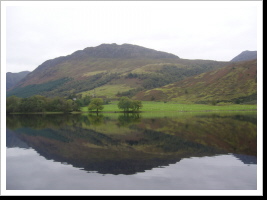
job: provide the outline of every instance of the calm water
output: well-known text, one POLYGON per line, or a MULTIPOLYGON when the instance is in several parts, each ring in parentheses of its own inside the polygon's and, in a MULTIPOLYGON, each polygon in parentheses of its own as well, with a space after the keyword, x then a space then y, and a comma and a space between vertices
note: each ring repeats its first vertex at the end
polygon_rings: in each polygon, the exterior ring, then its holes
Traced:
POLYGON ((256 112, 244 113, 204 113, 198 114, 182 113, 178 114, 170 113, 144 113, 137 115, 110 114, 70 115, 8 115, 6 138, 7 147, 6 174, 6 190, 257 190, 257 117, 256 112))

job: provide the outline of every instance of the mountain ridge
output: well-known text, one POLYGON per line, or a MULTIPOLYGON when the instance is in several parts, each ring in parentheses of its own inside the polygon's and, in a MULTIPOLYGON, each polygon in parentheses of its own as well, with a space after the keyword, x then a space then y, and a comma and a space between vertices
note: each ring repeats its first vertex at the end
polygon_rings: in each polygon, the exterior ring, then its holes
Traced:
POLYGON ((234 62, 245 61, 257 59, 257 51, 251 51, 247 50, 242 52, 236 56, 231 60, 229 61, 234 62))
POLYGON ((140 46, 126 43, 121 45, 117 45, 116 43, 111 43, 113 44, 102 44, 98 46, 94 47, 88 47, 83 50, 79 50, 70 55, 72 56, 90 56, 100 58, 138 58, 142 57, 157 58, 179 58, 179 57, 173 54, 155 50, 140 46))
POLYGON ((31 72, 29 71, 23 71, 15 73, 11 72, 7 72, 6 75, 6 90, 8 90, 12 88, 14 86, 25 77, 31 72))
MULTIPOLYGON (((27 97, 38 94, 49 97, 60 96, 64 97, 73 96, 74 94, 94 96, 111 99, 117 99, 122 96, 127 96, 144 100, 153 100, 152 95, 147 99, 147 93, 163 90, 162 88, 171 84, 175 85, 176 83, 185 79, 199 75, 203 73, 220 69, 231 64, 237 63, 236 68, 240 67, 239 62, 204 60, 196 60, 182 59, 175 55, 168 53, 130 44, 126 44, 118 45, 113 43, 111 44, 104 44, 94 47, 88 47, 82 50, 76 51, 69 55, 59 57, 45 61, 18 83, 12 90, 7 92, 7 96, 15 95, 21 97, 27 97)), ((167 98, 159 98, 156 94, 156 100, 171 100, 175 92, 173 94, 165 93, 167 98)), ((194 99, 195 102, 206 102, 211 100, 204 100, 200 98, 198 101, 194 99)), ((223 77, 217 77, 217 82, 223 77)), ((201 80, 205 82, 211 78, 210 77, 206 80, 201 80)), ((224 87, 231 87, 229 84, 224 87)), ((176 85, 177 89, 180 86, 176 85)))
POLYGON ((113 44, 102 44, 95 47, 89 47, 85 48, 82 50, 78 50, 69 55, 56 57, 57 58, 47 60, 37 67, 37 69, 43 67, 48 67, 59 64, 66 61, 73 59, 83 59, 88 57, 99 58, 141 58, 145 57, 158 58, 179 58, 179 57, 173 54, 168 53, 151 49, 143 47, 137 45, 127 44, 118 45, 115 43, 111 43, 113 44))

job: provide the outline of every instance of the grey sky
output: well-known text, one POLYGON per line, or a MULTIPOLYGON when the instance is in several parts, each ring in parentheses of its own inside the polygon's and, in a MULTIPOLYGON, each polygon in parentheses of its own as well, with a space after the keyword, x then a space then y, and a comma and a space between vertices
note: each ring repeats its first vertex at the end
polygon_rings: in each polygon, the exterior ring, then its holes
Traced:
POLYGON ((9 2, 4 5, 6 13, 6 72, 32 71, 46 60, 61 56, 69 55, 75 51, 90 47, 97 46, 103 43, 115 43, 119 44, 128 43, 171 53, 186 59, 203 59, 223 61, 228 61, 238 54, 245 50, 257 50, 257 22, 259 27, 263 24, 259 24, 257 17, 261 1, 179 1, 109 1, 105 2, 101 1, 95 2, 91 1, 75 2, 58 2, 48 1, 42 3, 38 2, 9 2))

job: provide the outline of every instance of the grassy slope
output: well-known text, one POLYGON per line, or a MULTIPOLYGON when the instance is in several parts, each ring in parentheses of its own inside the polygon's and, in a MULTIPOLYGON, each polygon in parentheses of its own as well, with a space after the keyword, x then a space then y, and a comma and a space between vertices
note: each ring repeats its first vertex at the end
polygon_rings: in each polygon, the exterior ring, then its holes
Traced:
POLYGON ((129 90, 132 89, 132 88, 125 84, 113 84, 115 85, 106 84, 106 85, 99 87, 96 89, 91 90, 83 92, 80 93, 84 96, 87 95, 97 95, 95 96, 99 97, 103 96, 107 98, 112 99, 116 98, 116 94, 119 92, 124 92, 129 90))
POLYGON ((163 100, 185 102, 205 102, 217 100, 230 100, 241 97, 245 97, 251 95, 256 94, 257 88, 257 64, 256 60, 244 62, 234 63, 227 66, 217 70, 204 73, 191 77, 190 77, 178 82, 158 88, 143 92, 136 95, 136 99, 147 100, 163 100))

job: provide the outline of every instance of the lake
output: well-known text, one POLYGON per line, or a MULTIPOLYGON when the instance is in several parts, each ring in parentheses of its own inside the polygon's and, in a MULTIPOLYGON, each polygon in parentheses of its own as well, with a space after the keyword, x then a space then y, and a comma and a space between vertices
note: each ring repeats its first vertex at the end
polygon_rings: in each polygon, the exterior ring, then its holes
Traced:
POLYGON ((87 114, 7 115, 6 147, 6 190, 12 190, 257 190, 257 112, 226 112, 178 113, 170 112, 152 113, 128 114, 117 113, 87 114))

